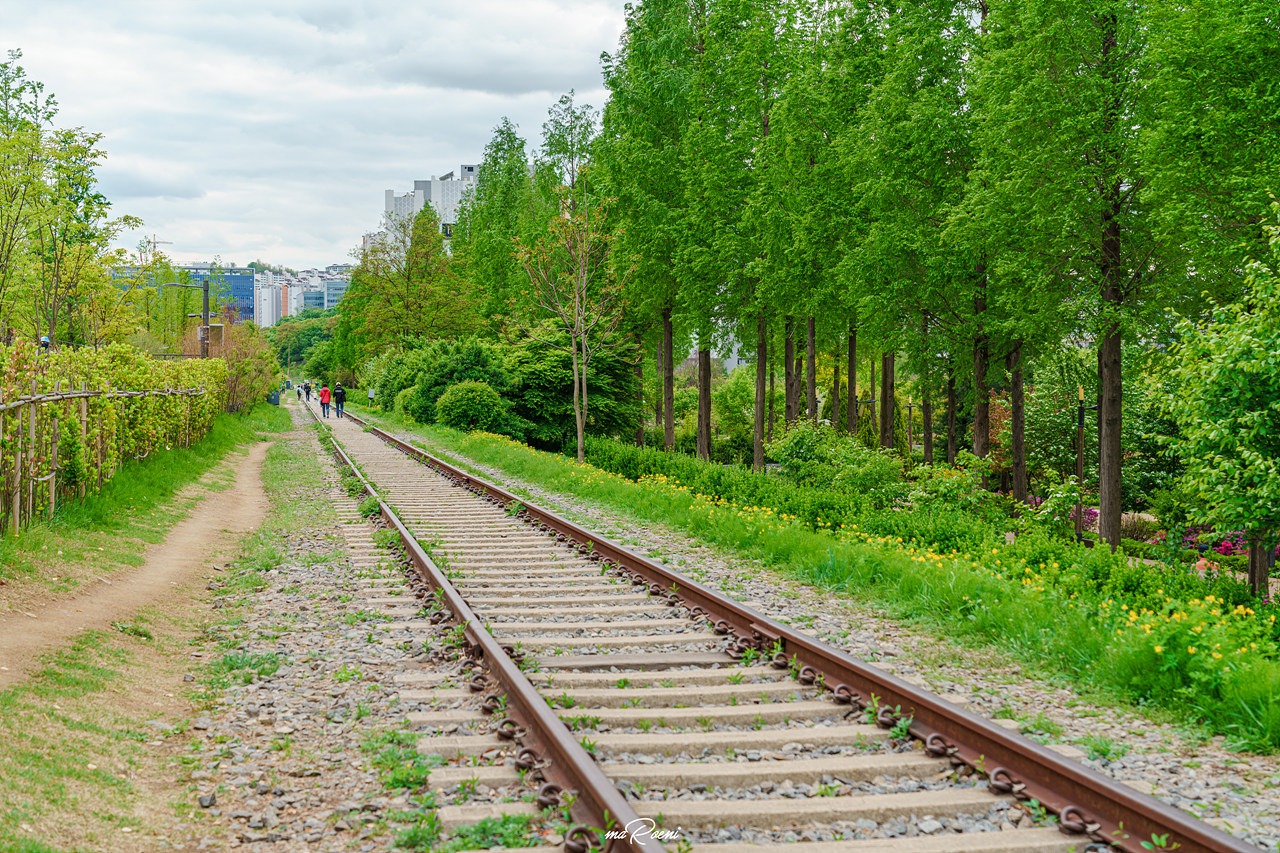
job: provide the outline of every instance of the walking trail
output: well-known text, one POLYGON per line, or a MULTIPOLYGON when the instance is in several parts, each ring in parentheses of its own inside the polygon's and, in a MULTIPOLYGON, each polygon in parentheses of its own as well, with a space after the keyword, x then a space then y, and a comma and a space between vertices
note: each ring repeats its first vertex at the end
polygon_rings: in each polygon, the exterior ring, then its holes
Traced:
POLYGON ((0 690, 22 680, 32 669, 41 654, 63 644, 85 630, 107 628, 113 620, 127 621, 141 607, 162 604, 201 578, 201 570, 225 548, 236 543, 243 534, 256 528, 268 510, 268 501, 261 483, 261 470, 270 442, 256 442, 243 457, 230 460, 236 472, 233 485, 222 491, 212 491, 199 501, 187 517, 175 525, 163 541, 147 549, 143 566, 111 575, 78 595, 46 603, 38 613, 15 613, 0 622, 0 690))

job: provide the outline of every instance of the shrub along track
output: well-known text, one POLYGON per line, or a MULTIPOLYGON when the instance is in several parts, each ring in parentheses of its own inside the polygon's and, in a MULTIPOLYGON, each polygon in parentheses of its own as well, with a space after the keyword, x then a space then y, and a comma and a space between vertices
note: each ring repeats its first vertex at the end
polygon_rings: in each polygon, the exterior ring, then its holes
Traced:
MULTIPOLYGON (((504 814, 535 814, 538 805, 568 805, 575 819, 595 828, 655 821, 684 843, 728 853, 751 846, 807 841, 854 851, 1067 851, 1105 842, 1127 849, 1255 850, 1236 839, 883 671, 870 667, 672 572, 375 431, 362 431, 348 419, 332 421, 334 436, 379 496, 384 517, 400 533, 440 619, 458 622, 458 642, 477 664, 468 688, 438 687, 439 677, 423 674, 420 689, 401 691, 402 700, 424 703, 409 721, 428 734, 420 749, 448 756, 505 750, 493 764, 433 772, 433 785, 491 791, 537 785, 536 802, 474 802, 439 810, 446 829, 504 814)), ((614 849, 657 850, 655 839, 621 832, 614 849)), ((571 831, 566 846, 583 850, 595 834, 571 831)))

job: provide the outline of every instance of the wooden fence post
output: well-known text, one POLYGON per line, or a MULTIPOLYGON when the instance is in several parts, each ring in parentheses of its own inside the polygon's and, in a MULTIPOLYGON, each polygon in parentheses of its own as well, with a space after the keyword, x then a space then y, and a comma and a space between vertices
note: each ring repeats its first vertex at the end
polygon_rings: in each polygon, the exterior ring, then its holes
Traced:
POLYGON ((21 473, 24 453, 23 434, 22 407, 14 408, 16 417, 15 432, 15 455, 12 473, 13 477, 13 482, 10 520, 12 533, 16 536, 20 525, 21 505, 21 473))
MULTIPOLYGON (((48 493, 49 499, 48 514, 49 520, 53 518, 57 500, 58 466, 58 458, 60 430, 60 419, 58 415, 58 400, 52 408, 53 414, 53 419, 51 435, 50 470, 48 477, 48 493)), ((57 380, 54 386, 54 393, 56 397, 61 395, 61 380, 57 380)))
MULTIPOLYGON (((88 397, 82 395, 79 402, 79 414, 81 426, 81 445, 85 447, 87 456, 87 417, 88 397)), ((87 477, 82 477, 80 484, 79 493, 82 500, 86 495, 87 484, 85 481, 87 477)), ((87 395, 87 382, 82 381, 80 390, 83 395, 87 395)))
POLYGON ((37 404, 34 399, 37 395, 38 383, 37 379, 31 379, 31 392, 32 400, 29 407, 28 432, 28 445, 27 504, 26 508, 28 521, 35 516, 35 479, 39 445, 37 440, 38 434, 37 425, 38 411, 37 404))

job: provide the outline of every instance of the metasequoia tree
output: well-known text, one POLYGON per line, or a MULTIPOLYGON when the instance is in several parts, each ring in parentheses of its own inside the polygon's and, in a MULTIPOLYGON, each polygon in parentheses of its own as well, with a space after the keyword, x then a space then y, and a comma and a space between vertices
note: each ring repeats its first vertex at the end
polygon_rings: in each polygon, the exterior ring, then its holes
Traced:
MULTIPOLYGON (((1138 201, 1147 176, 1138 152, 1136 116, 1142 112, 1142 89, 1137 80, 1144 33, 1137 16, 1121 0, 1011 0, 993 7, 987 21, 990 30, 976 85, 979 157, 964 203, 982 236, 981 257, 991 261, 981 273, 998 281, 1019 281, 1042 299, 1063 301, 1070 297, 1087 310, 1087 322, 1096 337, 1100 394, 1100 534, 1114 547, 1120 537, 1120 512, 1122 333, 1135 319, 1138 293, 1156 303, 1163 257, 1150 229, 1150 213, 1138 201)), ((984 398, 988 331, 983 326, 975 339, 975 385, 979 402, 984 398)), ((975 311, 987 308, 987 296, 980 289, 975 311)), ((984 426, 975 420, 975 450, 984 426)))
POLYGON ((1253 261, 1248 266, 1246 299, 1217 309, 1211 319, 1200 324, 1184 321, 1179 331, 1182 339, 1175 347, 1173 376, 1180 393, 1165 404, 1166 413, 1178 424, 1183 439, 1170 442, 1187 467, 1182 480, 1224 528, 1244 530, 1250 545, 1249 580, 1256 594, 1267 595, 1271 560, 1280 530, 1280 203, 1273 204, 1276 220, 1264 229, 1270 241, 1269 262, 1253 261))
POLYGON ((662 429, 666 451, 674 448, 674 388, 675 338, 674 317, 680 295, 676 267, 681 241, 680 224, 686 202, 683 176, 683 140, 689 120, 689 95, 693 38, 690 12, 684 0, 653 0, 628 8, 626 28, 617 52, 603 58, 605 83, 612 95, 603 115, 601 133, 594 146, 594 176, 614 200, 612 222, 616 237, 614 253, 635 267, 627 287, 628 310, 637 329, 659 326, 656 343, 658 387, 654 424, 662 429))

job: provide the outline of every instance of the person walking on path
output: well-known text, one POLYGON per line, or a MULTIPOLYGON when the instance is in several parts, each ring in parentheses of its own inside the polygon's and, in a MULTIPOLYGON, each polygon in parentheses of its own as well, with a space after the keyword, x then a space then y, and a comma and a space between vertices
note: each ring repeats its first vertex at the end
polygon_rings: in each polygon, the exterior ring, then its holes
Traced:
POLYGON ((335 384, 335 387, 332 393, 332 398, 335 405, 336 415, 339 419, 343 416, 344 406, 346 398, 346 391, 340 382, 335 384))
POLYGON ((298 400, 301 401, 302 399, 302 388, 300 384, 299 386, 295 386, 295 388, 298 400))
POLYGON ((311 385, 309 381, 306 381, 303 386, 306 399, 307 402, 309 402, 311 398, 311 385))
POLYGON ((319 398, 323 417, 329 418, 329 408, 331 397, 331 392, 325 382, 319 393, 319 398))

